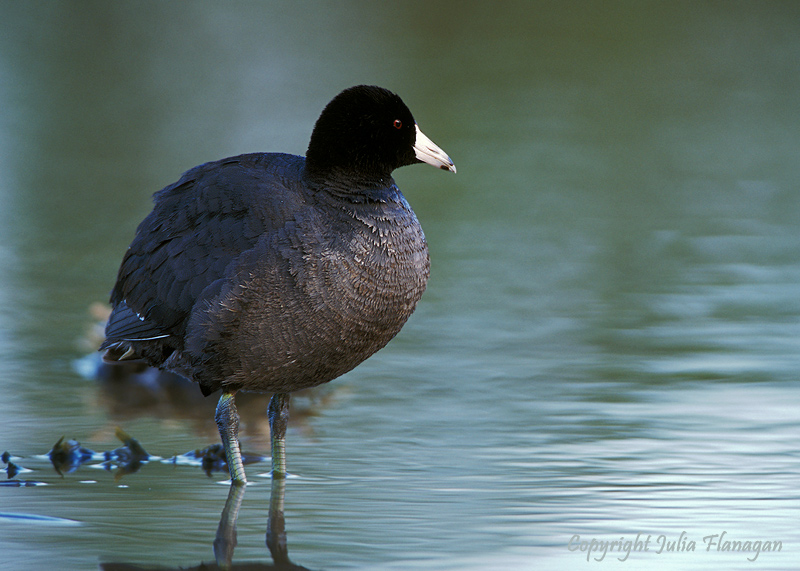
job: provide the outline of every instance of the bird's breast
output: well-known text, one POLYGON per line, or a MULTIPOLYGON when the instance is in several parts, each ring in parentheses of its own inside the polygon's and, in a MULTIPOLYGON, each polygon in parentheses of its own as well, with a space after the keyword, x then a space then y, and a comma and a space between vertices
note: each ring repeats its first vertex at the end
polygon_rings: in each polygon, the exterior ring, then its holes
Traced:
POLYGON ((320 269, 314 288, 329 308, 344 317, 349 316, 362 325, 371 324, 378 327, 382 322, 387 328, 398 328, 409 316, 424 291, 429 273, 429 257, 424 235, 415 217, 411 216, 361 216, 354 219, 351 231, 340 234, 319 251, 319 258, 310 262, 320 269))
POLYGON ((226 382, 254 390, 269 391, 295 390, 328 381, 351 369, 385 345, 397 334, 414 310, 425 289, 429 273, 427 244, 416 218, 411 211, 382 209, 371 215, 360 210, 357 217, 349 213, 336 218, 325 212, 326 220, 316 219, 314 214, 296 218, 281 235, 264 241, 241 262, 235 279, 199 316, 197 331, 199 345, 191 361, 207 363, 225 362, 226 366, 216 376, 227 378, 226 382))

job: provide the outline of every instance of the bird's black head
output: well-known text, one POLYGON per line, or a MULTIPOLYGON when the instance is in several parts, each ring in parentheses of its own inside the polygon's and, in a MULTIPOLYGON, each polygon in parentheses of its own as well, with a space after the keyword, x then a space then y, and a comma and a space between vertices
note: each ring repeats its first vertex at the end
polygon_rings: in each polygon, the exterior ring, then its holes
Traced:
POLYGON ((310 172, 321 175, 329 174, 337 171, 362 178, 381 178, 390 176, 392 171, 402 166, 419 162, 415 155, 416 125, 410 110, 397 95, 381 87, 361 85, 344 90, 326 106, 316 123, 312 133, 307 153, 307 167, 310 172))

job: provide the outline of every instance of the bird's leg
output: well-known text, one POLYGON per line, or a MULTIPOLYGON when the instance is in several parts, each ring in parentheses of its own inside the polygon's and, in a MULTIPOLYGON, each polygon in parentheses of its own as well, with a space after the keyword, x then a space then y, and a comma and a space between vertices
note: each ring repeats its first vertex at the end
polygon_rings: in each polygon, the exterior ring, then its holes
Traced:
POLYGON ((285 447, 285 436, 289 415, 289 409, 290 393, 275 393, 271 398, 268 409, 268 415, 271 433, 272 477, 275 478, 285 478, 286 474, 285 447))
POLYGON ((233 484, 246 484, 246 477, 242 461, 238 437, 239 425, 239 416, 234 401, 235 391, 224 391, 221 396, 216 409, 215 418, 224 448, 231 479, 233 484))

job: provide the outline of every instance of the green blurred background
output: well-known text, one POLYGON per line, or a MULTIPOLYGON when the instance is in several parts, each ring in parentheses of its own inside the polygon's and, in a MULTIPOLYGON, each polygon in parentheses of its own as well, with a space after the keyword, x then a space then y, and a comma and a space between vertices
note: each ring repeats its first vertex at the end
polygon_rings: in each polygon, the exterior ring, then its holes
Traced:
MULTIPOLYGON (((742 554, 706 552, 701 537, 725 529, 735 538, 783 540, 783 551, 758 556, 759 568, 792 568, 797 559, 800 331, 800 66, 800 4, 793 2, 178 2, 0 1, 0 449, 15 453, 44 488, 0 488, 0 513, 45 515, 80 522, 77 527, 0 518, 0 545, 9 566, 40 568, 57 557, 65 569, 85 569, 110 560, 175 568, 213 560, 211 545, 227 491, 197 470, 153 462, 122 480, 87 466, 60 479, 41 456, 63 434, 97 450, 115 448, 114 427, 120 424, 151 452, 166 458, 215 441, 215 426, 205 403, 180 411, 154 403, 135 407, 91 378, 90 305, 106 301, 122 256, 154 193, 199 163, 253 150, 304 153, 313 124, 324 105, 343 88, 360 83, 380 84, 402 95, 424 132, 451 155, 459 170, 456 176, 419 166, 398 170, 395 177, 424 226, 432 257, 432 279, 417 312, 399 337, 367 363, 325 388, 290 430, 286 517, 292 557, 303 566, 331 569, 575 569, 586 557, 567 548, 571 536, 605 539, 688 532, 700 552, 670 555, 636 554, 626 564, 609 556, 602 565, 666 569, 755 568, 742 554)), ((269 561, 263 539, 269 486, 263 478, 244 498, 236 559, 269 561)), ((269 454, 259 404, 245 426, 245 449, 269 454)))

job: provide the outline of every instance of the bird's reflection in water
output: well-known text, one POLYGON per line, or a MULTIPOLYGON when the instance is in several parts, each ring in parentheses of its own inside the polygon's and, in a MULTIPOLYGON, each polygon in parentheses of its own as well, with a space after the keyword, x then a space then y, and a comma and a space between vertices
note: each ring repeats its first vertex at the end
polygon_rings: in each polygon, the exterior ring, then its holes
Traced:
MULTIPOLYGON (((237 537, 236 522, 245 491, 245 486, 232 483, 230 487, 228 496, 220 518, 219 524, 213 545, 214 555, 218 566, 224 569, 231 569, 234 551, 237 544, 237 537)), ((272 496, 270 502, 269 518, 272 519, 272 496)), ((268 523, 267 534, 269 535, 270 523, 268 523)), ((269 536, 267 542, 269 543, 269 536)))
POLYGON ((216 564, 201 563, 194 567, 148 567, 122 563, 104 563, 99 567, 104 571, 167 571, 171 569, 187 571, 192 570, 201 570, 210 571, 215 569, 237 571, 310 571, 305 567, 292 563, 289 558, 288 553, 284 514, 285 478, 273 478, 270 499, 266 535, 266 545, 272 558, 273 563, 255 562, 234 563, 233 558, 237 540, 236 521, 247 487, 243 485, 232 484, 222 513, 213 546, 216 564))
POLYGON ((269 513, 266 536, 266 544, 276 565, 282 568, 291 569, 305 569, 291 563, 288 556, 284 511, 285 482, 285 478, 273 478, 271 492, 269 513))
POLYGON ((300 571, 308 568, 290 562, 288 554, 284 512, 285 478, 273 478, 270 499, 266 536, 266 543, 273 560, 273 564, 259 567, 251 567, 246 564, 240 567, 232 562, 234 550, 237 543, 236 534, 236 520, 247 486, 232 484, 222 514, 214 543, 214 552, 217 564, 222 569, 267 569, 285 571, 300 571))

